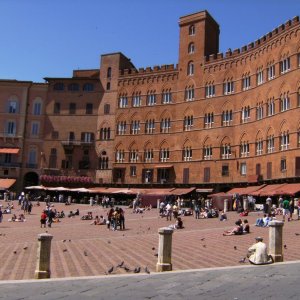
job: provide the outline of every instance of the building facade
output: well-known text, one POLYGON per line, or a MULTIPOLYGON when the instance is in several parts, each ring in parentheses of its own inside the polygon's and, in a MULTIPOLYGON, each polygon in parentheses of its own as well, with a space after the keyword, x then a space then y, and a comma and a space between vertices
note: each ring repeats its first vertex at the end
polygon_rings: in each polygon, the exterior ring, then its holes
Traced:
MULTIPOLYGON (((179 18, 179 56, 177 65, 165 65, 137 69, 127 57, 120 53, 102 54, 100 69, 74 71, 72 78, 46 78, 47 84, 13 81, 0 81, 0 89, 2 120, 4 131, 0 146, 3 152, 11 150, 11 163, 19 163, 18 173, 9 175, 21 178, 20 186, 26 182, 36 182, 84 184, 122 184, 127 186, 154 185, 210 186, 220 190, 233 185, 266 182, 291 182, 300 180, 300 24, 297 16, 254 42, 235 50, 230 49, 224 54, 219 52, 219 26, 206 10, 179 18), (35 114, 38 104, 40 102, 40 115, 35 114), (11 121, 16 121, 16 127, 11 128, 11 121)), ((3 168, 7 159, 7 153, 1 153, 3 168)))

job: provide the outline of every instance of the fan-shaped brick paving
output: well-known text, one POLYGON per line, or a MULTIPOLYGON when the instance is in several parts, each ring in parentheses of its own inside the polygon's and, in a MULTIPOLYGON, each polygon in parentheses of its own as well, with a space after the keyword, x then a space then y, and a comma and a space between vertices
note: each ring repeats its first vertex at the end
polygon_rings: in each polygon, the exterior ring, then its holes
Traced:
MULTIPOLYGON (((156 209, 140 214, 133 214, 131 209, 125 209, 126 231, 110 231, 104 226, 89 225, 91 221, 82 221, 79 217, 65 218, 59 223, 55 223, 52 228, 40 228, 39 219, 43 206, 43 202, 41 207, 34 207, 32 213, 24 223, 8 222, 11 215, 4 215, 3 221, 0 225, 0 280, 27 279, 33 278, 35 270, 38 234, 46 231, 53 235, 51 254, 51 278, 64 277, 91 276, 103 274, 114 265, 114 274, 127 272, 122 268, 116 268, 116 265, 122 262, 131 269, 140 266, 143 272, 146 265, 153 273, 157 261, 158 235, 158 228, 167 226, 174 223, 174 220, 168 221, 159 217, 156 209)), ((172 261, 174 270, 195 269, 201 268, 231 266, 238 265, 240 258, 244 256, 249 246, 254 242, 254 238, 259 235, 264 237, 268 244, 268 228, 258 228, 253 225, 257 217, 263 213, 252 212, 247 218, 252 227, 250 235, 223 237, 223 231, 232 228, 239 217, 236 213, 230 211, 228 222, 221 222, 217 219, 197 220, 190 216, 183 217, 184 229, 175 231, 173 235, 172 261)), ((284 224, 284 242, 287 246, 284 252, 284 260, 299 260, 300 236, 300 221, 291 221, 284 224)), ((63 210, 67 213, 78 208, 82 214, 88 211, 93 211, 93 215, 106 215, 107 210, 97 206, 79 205, 65 206, 61 204, 55 204, 55 208, 59 211, 63 210)), ((15 200, 14 213, 18 214, 22 211, 15 200)))

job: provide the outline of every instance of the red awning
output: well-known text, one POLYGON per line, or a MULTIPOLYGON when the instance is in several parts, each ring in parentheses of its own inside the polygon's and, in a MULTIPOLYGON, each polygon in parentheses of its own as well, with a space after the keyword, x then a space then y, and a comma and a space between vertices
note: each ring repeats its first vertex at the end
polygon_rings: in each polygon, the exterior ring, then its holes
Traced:
POLYGON ((247 195, 253 193, 251 192, 255 192, 261 189, 267 185, 261 185, 259 186, 252 186, 244 187, 234 188, 231 190, 226 193, 233 195, 231 194, 247 195))
POLYGON ((5 154, 18 154, 20 149, 18 148, 0 148, 0 153, 5 154))
POLYGON ((272 196, 274 191, 279 189, 283 187, 282 186, 286 185, 286 183, 284 184, 279 184, 267 185, 261 189, 253 192, 251 192, 248 194, 255 196, 272 196))
POLYGON ((0 179, 0 188, 1 190, 5 189, 9 189, 16 181, 16 179, 0 179))
POLYGON ((161 164, 159 165, 155 165, 154 168, 161 169, 173 168, 173 165, 165 164, 161 164))
POLYGON ((293 196, 298 192, 300 192, 300 183, 291 183, 293 184, 289 184, 283 185, 284 186, 278 188, 273 191, 272 190, 272 195, 289 195, 293 196))
POLYGON ((176 188, 172 190, 170 190, 170 193, 174 195, 180 196, 181 195, 185 195, 189 193, 190 193, 196 189, 193 187, 191 188, 176 188))

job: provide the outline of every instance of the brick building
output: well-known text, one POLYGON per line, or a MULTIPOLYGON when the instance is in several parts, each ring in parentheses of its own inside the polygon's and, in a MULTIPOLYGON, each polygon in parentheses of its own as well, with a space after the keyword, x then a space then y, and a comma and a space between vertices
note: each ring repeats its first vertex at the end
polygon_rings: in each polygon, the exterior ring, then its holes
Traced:
POLYGON ((37 84, 29 82, 0 81, 1 112, 2 123, 8 121, 13 114, 19 123, 17 127, 20 138, 8 136, 7 130, 0 141, 2 149, 19 149, 18 154, 11 154, 20 163, 18 176, 24 182, 31 182, 42 175, 41 179, 62 183, 72 178, 86 177, 88 183, 102 184, 145 185, 191 185, 214 187, 219 190, 234 185, 261 182, 292 182, 300 180, 300 119, 298 114, 300 110, 300 25, 298 16, 241 49, 229 50, 224 54, 219 53, 219 26, 206 10, 179 18, 179 56, 177 65, 165 65, 136 69, 130 60, 121 53, 101 55, 101 68, 94 70, 74 71, 72 78, 45 78, 48 84, 37 84), (7 103, 17 98, 21 106, 17 114, 7 110, 7 103), (39 133, 34 139, 32 135, 34 123, 41 124, 39 133), (34 110, 36 103, 41 103, 41 114, 37 117, 34 110), (36 156, 30 153, 36 148, 36 156))

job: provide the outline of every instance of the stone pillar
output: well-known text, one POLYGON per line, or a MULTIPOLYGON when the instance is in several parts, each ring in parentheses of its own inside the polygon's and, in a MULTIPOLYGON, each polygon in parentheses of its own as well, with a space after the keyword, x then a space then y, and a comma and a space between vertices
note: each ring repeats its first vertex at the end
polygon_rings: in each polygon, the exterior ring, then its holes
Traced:
POLYGON ((294 216, 295 214, 298 220, 298 198, 294 198, 294 216))
POLYGON ((243 198, 243 208, 244 210, 248 210, 248 206, 249 202, 247 198, 243 198))
POLYGON ((172 239, 173 229, 166 227, 162 228, 159 228, 158 232, 159 234, 158 258, 158 261, 156 267, 156 272, 172 271, 171 255, 172 249, 172 239))
POLYGON ((228 199, 224 199, 224 213, 228 212, 228 199))
POLYGON ((157 199, 157 210, 160 210, 160 199, 157 199))
POLYGON ((50 261, 51 245, 51 241, 53 237, 52 235, 45 233, 38 235, 38 242, 37 261, 36 268, 34 278, 37 279, 43 279, 50 278, 50 261))
POLYGON ((280 221, 270 221, 269 224, 269 253, 273 258, 275 263, 276 262, 282 262, 283 260, 283 228, 284 222, 280 221))

